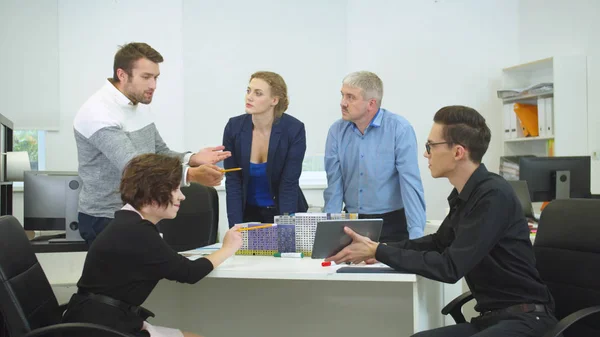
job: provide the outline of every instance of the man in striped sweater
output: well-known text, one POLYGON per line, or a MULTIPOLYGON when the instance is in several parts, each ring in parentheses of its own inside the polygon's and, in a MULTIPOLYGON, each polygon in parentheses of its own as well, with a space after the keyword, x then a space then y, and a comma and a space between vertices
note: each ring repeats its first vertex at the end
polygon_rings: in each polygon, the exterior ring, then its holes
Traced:
POLYGON ((114 212, 123 207, 119 194, 119 184, 123 168, 135 156, 146 153, 156 153, 179 157, 183 163, 183 174, 182 185, 186 185, 193 181, 209 186, 216 186, 220 184, 224 174, 214 164, 230 156, 230 152, 224 151, 222 146, 202 149, 196 153, 187 152, 183 153, 173 151, 165 144, 154 123, 149 106, 152 100, 159 74, 159 65, 163 60, 161 54, 145 43, 130 43, 121 47, 115 55, 112 78, 108 78, 104 86, 89 98, 78 111, 74 121, 74 131, 78 154, 79 167, 78 172, 83 182, 79 203, 79 229, 81 235, 89 245, 114 217, 114 212))

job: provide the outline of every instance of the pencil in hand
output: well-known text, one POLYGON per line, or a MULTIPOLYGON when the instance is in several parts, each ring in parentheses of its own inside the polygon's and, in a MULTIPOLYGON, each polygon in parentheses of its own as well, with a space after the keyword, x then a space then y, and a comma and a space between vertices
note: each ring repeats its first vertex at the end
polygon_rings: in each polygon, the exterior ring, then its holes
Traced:
POLYGON ((231 172, 235 171, 239 171, 243 169, 241 168, 238 167, 238 168, 223 169, 219 170, 223 173, 231 172))
POLYGON ((258 229, 271 227, 275 225, 273 224, 265 224, 263 225, 256 226, 250 227, 243 227, 238 229, 238 231, 246 231, 258 229))

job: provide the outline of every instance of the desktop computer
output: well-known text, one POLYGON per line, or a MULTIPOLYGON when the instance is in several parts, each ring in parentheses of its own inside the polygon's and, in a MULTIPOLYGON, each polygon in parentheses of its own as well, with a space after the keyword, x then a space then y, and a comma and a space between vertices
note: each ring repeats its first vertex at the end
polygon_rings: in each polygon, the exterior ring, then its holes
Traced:
POLYGON ((551 201, 555 199, 582 198, 591 198, 591 158, 588 156, 573 156, 569 157, 521 157, 519 163, 519 179, 527 181, 532 202, 538 202, 551 201))
POLYGON ((65 230, 65 239, 53 239, 49 242, 58 242, 83 241, 79 233, 78 224, 78 210, 79 194, 82 186, 82 182, 77 172, 39 171, 26 171, 24 175, 24 230, 31 230, 49 231, 58 230, 65 230))

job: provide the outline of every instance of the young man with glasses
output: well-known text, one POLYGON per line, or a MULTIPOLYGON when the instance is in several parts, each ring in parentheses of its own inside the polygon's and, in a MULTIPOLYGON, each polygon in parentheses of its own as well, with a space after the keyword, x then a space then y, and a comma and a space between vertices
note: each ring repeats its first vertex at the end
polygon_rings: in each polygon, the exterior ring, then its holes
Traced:
POLYGON ((553 314, 554 302, 547 286, 543 283, 535 266, 535 261, 527 223, 518 200, 511 186, 501 177, 488 171, 481 161, 491 139, 491 133, 482 116, 472 108, 461 106, 448 106, 436 112, 424 155, 428 160, 430 172, 434 178, 446 177, 454 187, 448 199, 450 211, 437 232, 419 239, 390 244, 379 244, 346 228, 346 233, 352 237, 353 242, 336 255, 327 259, 337 263, 350 262, 354 263, 380 261, 401 272, 417 274, 440 282, 455 283, 464 277, 477 303, 475 309, 481 314, 469 322, 418 333, 413 337, 467 337, 540 336, 557 322, 553 314))

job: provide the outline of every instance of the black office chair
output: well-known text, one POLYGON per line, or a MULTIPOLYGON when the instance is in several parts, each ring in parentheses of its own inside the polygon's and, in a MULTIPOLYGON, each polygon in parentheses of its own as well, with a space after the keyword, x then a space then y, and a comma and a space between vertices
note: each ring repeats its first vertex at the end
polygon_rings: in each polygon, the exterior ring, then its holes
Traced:
POLYGON ((48 280, 35 255, 23 228, 15 217, 9 215, 0 217, 0 337, 19 337, 52 336, 60 332, 80 332, 84 334, 91 331, 100 331, 109 336, 132 337, 131 335, 122 333, 104 326, 86 323, 65 323, 59 324, 66 305, 59 306, 48 280))
MULTIPOLYGON (((600 312, 600 273, 598 268, 600 261, 600 199, 565 199, 553 201, 543 210, 538 226, 534 247, 537 268, 541 277, 548 286, 555 300, 556 308, 556 316, 559 321, 556 326, 546 333, 543 337, 558 337, 562 332, 564 337, 585 337, 600 336, 600 325, 599 314, 594 317, 589 316, 600 312)), ((461 311, 462 306, 473 298, 469 291, 458 297, 443 308, 442 315, 450 314, 458 324, 466 321, 461 311)))
POLYGON ((208 187, 195 183, 191 183, 190 187, 184 187, 181 189, 186 198, 181 202, 178 214, 175 219, 166 219, 162 220, 158 223, 159 229, 163 234, 164 239, 175 251, 183 251, 197 248, 215 243, 217 238, 219 214, 219 203, 217 191, 212 187, 208 187))

